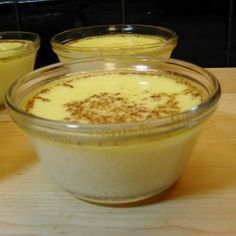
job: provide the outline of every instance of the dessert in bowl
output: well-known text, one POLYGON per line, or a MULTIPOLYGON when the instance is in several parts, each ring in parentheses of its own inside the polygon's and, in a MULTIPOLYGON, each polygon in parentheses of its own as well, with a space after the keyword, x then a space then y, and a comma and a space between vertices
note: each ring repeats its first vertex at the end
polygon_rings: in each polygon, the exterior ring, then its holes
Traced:
POLYGON ((77 28, 72 29, 59 33, 52 37, 51 41, 52 49, 57 55, 60 61, 64 61, 74 59, 78 59, 88 57, 106 56, 139 55, 151 55, 165 58, 169 58, 177 43, 177 34, 173 31, 169 29, 161 27, 148 25, 137 25, 102 25, 77 28))
POLYGON ((39 35, 32 33, 28 32, 10 31, 5 32, 0 32, 0 77, 1 75, 0 84, 0 106, 4 101, 4 96, 7 90, 12 82, 33 70, 35 62, 36 55, 39 48, 40 40, 39 35))
POLYGON ((117 204, 138 201, 160 193, 172 185, 180 176, 189 158, 202 129, 203 125, 216 108, 220 95, 220 87, 213 75, 198 66, 178 60, 161 60, 154 57, 130 57, 104 57, 72 61, 56 64, 39 69, 25 76, 12 85, 6 96, 6 105, 12 118, 28 135, 39 157, 46 166, 51 177, 64 189, 83 199, 93 202, 108 204, 117 204))

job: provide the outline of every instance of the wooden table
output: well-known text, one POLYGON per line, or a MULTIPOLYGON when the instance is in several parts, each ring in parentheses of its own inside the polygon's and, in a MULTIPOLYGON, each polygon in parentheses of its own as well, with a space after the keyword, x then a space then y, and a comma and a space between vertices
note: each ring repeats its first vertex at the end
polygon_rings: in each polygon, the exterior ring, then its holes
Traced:
POLYGON ((221 84, 223 93, 218 109, 209 121, 181 178, 171 189, 160 197, 149 200, 142 205, 135 205, 131 207, 107 207, 90 204, 77 199, 60 189, 49 177, 46 171, 35 155, 33 150, 25 136, 8 117, 6 111, 0 111, 0 235, 11 235, 15 234, 26 235, 113 235, 136 235, 173 235, 177 236, 194 235, 236 235, 236 68, 210 69, 217 77, 221 84))

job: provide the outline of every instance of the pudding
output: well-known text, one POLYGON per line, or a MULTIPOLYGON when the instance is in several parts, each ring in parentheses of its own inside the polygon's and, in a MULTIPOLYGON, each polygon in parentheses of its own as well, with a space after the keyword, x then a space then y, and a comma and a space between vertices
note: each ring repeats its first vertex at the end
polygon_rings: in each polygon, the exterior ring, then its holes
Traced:
POLYGON ((9 39, 8 40, 0 39, 0 73, 1 77, 0 82, 1 86, 0 87, 0 104, 3 104, 4 98, 5 93, 11 84, 17 79, 21 77, 29 72, 33 70, 34 66, 37 49, 34 42, 29 40, 9 39))
MULTIPOLYGON (((43 141, 36 138, 33 143, 53 177, 58 182, 69 191, 86 198, 117 200, 123 201, 138 196, 144 196, 158 192, 171 185, 179 176, 199 133, 199 128, 188 128, 183 131, 142 140, 116 140, 103 145, 99 141, 88 144, 78 143, 67 137, 55 147, 50 141, 43 141)), ((170 117, 196 106, 204 100, 200 89, 183 79, 153 72, 144 72, 114 71, 112 72, 97 72, 93 74, 73 74, 65 76, 40 87, 31 92, 24 100, 21 106, 26 112, 45 119, 84 124, 113 124, 150 121, 165 117, 170 117)), ((144 131, 139 129, 138 133, 144 131)))
MULTIPOLYGON (((115 55, 119 56, 120 55, 157 55, 160 57, 169 58, 171 54, 173 49, 173 45, 166 46, 167 39, 163 38, 165 37, 133 34, 114 34, 110 35, 107 35, 88 37, 80 39, 74 40, 68 42, 63 45, 67 51, 71 51, 71 57, 75 57, 73 55, 77 54, 76 58, 91 56, 104 55, 108 56, 115 55)), ((59 57, 60 60, 63 61, 69 60, 70 55, 68 53, 68 57, 64 57, 59 51, 55 49, 55 51, 59 57)))
POLYGON ((107 56, 137 55, 145 56, 150 55, 166 58, 169 58, 177 43, 177 37, 175 32, 160 27, 139 25, 116 25, 112 26, 102 26, 86 27, 69 30, 58 34, 52 37, 51 44, 54 51, 57 55, 61 62, 72 59, 79 59, 88 57, 107 56))
POLYGON ((37 70, 18 81, 8 92, 6 98, 6 105, 13 120, 26 131, 39 157, 46 167, 51 177, 65 190, 82 199, 92 202, 108 204, 117 204, 138 201, 155 195, 165 190, 179 179, 188 160, 201 131, 203 124, 215 109, 220 94, 219 85, 213 76, 193 65, 176 60, 161 62, 154 58, 139 59, 138 57, 119 58, 82 61, 73 61, 53 65, 37 70), (104 69, 108 63, 115 65, 115 69, 104 69))

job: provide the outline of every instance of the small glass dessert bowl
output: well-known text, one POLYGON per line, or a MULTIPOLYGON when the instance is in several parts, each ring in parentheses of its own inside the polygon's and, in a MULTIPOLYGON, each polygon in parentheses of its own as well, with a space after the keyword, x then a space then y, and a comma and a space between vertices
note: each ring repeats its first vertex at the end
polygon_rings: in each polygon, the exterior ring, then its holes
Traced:
POLYGON ((57 55, 60 61, 64 61, 74 59, 80 59, 86 57, 108 56, 137 55, 150 55, 169 58, 177 44, 177 34, 173 31, 169 29, 161 27, 148 25, 137 25, 139 24, 128 25, 122 24, 124 25, 102 25, 85 27, 75 28, 59 33, 52 37, 51 44, 53 50, 57 55))
POLYGON ((45 67, 28 74, 13 84, 6 95, 6 105, 12 118, 28 135, 39 157, 46 166, 51 177, 64 189, 82 199, 92 202, 106 204, 117 204, 134 202, 148 198, 165 190, 178 180, 189 158, 202 129, 203 125, 216 108, 220 95, 220 85, 213 75, 198 66, 179 60, 160 60, 153 57, 104 57, 64 62, 45 67))
POLYGON ((0 105, 4 103, 4 96, 7 90, 12 82, 33 70, 35 62, 36 55, 40 45, 40 36, 34 33, 29 32, 13 31, 8 31, 4 32, 0 32, 0 73, 1 77, 0 82, 0 105))

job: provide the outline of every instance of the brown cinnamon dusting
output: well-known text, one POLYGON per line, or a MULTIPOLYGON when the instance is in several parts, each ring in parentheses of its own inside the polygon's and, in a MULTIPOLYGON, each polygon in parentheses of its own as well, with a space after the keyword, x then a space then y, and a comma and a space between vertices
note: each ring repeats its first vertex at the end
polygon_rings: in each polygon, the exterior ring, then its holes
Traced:
POLYGON ((70 88, 74 88, 74 86, 68 83, 64 82, 63 84, 62 82, 62 86, 69 87, 70 88))
POLYGON ((27 102, 25 110, 27 111, 25 112, 29 112, 32 108, 33 109, 36 99, 38 99, 44 102, 50 102, 50 100, 41 96, 38 95, 43 94, 45 94, 51 90, 48 88, 46 88, 41 90, 27 102))
POLYGON ((48 92, 49 91, 51 90, 48 88, 44 88, 46 89, 43 89, 38 93, 43 94, 44 94, 48 92))
POLYGON ((64 119, 65 121, 78 122, 98 124, 103 123, 111 123, 134 122, 139 121, 156 119, 161 117, 170 116, 179 113, 180 110, 175 96, 164 93, 156 94, 150 94, 148 99, 150 99, 158 102, 161 99, 165 98, 167 102, 163 105, 156 105, 153 109, 147 108, 142 102, 138 103, 128 99, 122 96, 121 93, 101 93, 89 97, 82 101, 74 101, 64 104, 66 111, 70 113, 70 115, 64 119))

